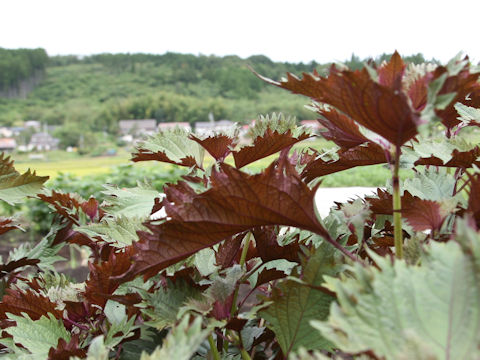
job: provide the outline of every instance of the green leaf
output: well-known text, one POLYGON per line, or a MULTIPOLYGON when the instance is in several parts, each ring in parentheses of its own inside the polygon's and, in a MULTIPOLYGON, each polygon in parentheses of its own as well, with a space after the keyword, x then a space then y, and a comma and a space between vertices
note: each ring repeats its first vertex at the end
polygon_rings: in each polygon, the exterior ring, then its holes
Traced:
POLYGON ((70 342, 70 335, 65 328, 62 322, 49 313, 48 317, 43 316, 38 320, 34 321, 26 314, 23 316, 18 316, 11 314, 7 314, 8 318, 16 322, 16 326, 6 328, 4 331, 12 335, 15 343, 19 343, 24 347, 32 354, 39 358, 47 358, 49 350, 52 347, 56 348, 59 339, 63 338, 66 342, 70 342))
POLYGON ((415 161, 421 158, 429 158, 434 156, 442 160, 445 165, 452 157, 452 151, 457 148, 450 142, 442 138, 437 138, 433 139, 431 138, 429 139, 423 139, 418 143, 413 143, 413 149, 411 150, 407 148, 405 150, 407 156, 412 157, 415 161))
POLYGON ((32 244, 28 243, 27 244, 23 244, 13 249, 9 255, 10 261, 18 260, 23 258, 34 259, 39 259, 40 261, 37 265, 39 268, 45 271, 48 270, 54 270, 53 264, 59 261, 66 260, 62 257, 57 254, 64 245, 65 244, 60 244, 53 246, 51 245, 53 240, 49 238, 49 234, 55 233, 56 227, 52 227, 52 231, 32 248, 32 244))
POLYGON ((246 351, 250 351, 251 348, 255 339, 256 339, 262 335, 265 329, 265 328, 254 326, 244 326, 241 331, 240 334, 242 338, 242 342, 243 346, 246 351))
POLYGON ((132 217, 136 218, 145 219, 149 217, 153 208, 155 199, 160 196, 159 192, 147 185, 143 184, 139 184, 139 186, 134 188, 120 188, 110 185, 103 185, 107 189, 101 192, 107 196, 105 210, 110 214, 116 216, 132 217))
POLYGON ((21 175, 13 166, 13 161, 3 153, 0 153, 0 199, 12 205, 13 205, 22 201, 29 196, 34 196, 42 190, 44 182, 48 180, 49 176, 37 176, 35 172, 28 171, 21 175))
POLYGON ((338 302, 332 305, 328 322, 313 321, 312 325, 335 344, 341 351, 355 353, 371 350, 380 358, 393 359, 433 358, 438 359, 468 359, 479 358, 480 328, 480 235, 468 229, 462 221, 457 224, 459 231, 457 240, 462 242, 462 246, 453 240, 446 243, 430 243, 429 250, 422 259, 422 266, 408 266, 405 261, 396 260, 392 266, 391 259, 372 255, 378 268, 357 266, 350 268, 354 276, 343 280, 329 279, 329 288, 337 293, 338 302), (430 357, 415 357, 421 349, 424 356, 433 355, 430 357), (414 354, 408 358, 407 353, 414 354))
MULTIPOLYGON (((109 354, 110 350, 105 346, 104 340, 104 336, 100 334, 100 336, 95 337, 91 342, 88 349, 87 356, 86 360, 108 360, 109 358, 109 354)), ((80 358, 76 357, 74 358, 70 358, 70 360, 80 360, 80 358)))
POLYGON ((194 256, 194 264, 197 269, 203 277, 207 277, 211 274, 215 272, 219 267, 215 265, 216 258, 214 250, 210 248, 206 248, 198 252, 194 256))
POLYGON ((408 191, 412 196, 416 196, 421 199, 439 201, 452 198, 452 196, 456 181, 453 175, 448 173, 447 169, 442 168, 438 169, 430 168, 425 170, 422 172, 417 172, 414 178, 405 179, 401 187, 402 195, 404 191, 408 191))
POLYGON ((245 270, 239 265, 237 264, 219 273, 216 273, 211 276, 211 284, 206 291, 203 292, 202 296, 191 298, 180 308, 177 316, 180 317, 189 312, 198 313, 205 315, 209 313, 216 301, 225 302, 230 295, 234 292, 237 283, 245 273, 245 270))
POLYGON ((137 231, 144 231, 148 230, 142 225, 143 221, 139 218, 122 216, 116 218, 106 217, 99 223, 93 223, 76 227, 73 229, 91 238, 99 238, 115 247, 122 248, 130 245, 134 242, 138 241, 137 231))
POLYGON ((195 165, 199 167, 202 167, 205 150, 195 141, 189 139, 189 132, 180 128, 176 128, 171 130, 161 132, 149 138, 140 144, 136 153, 133 154, 133 161, 143 161, 154 160, 176 164, 190 167, 195 165))
POLYGON ((162 360, 166 359, 185 360, 189 360, 209 334, 211 330, 207 329, 202 330, 202 318, 198 317, 191 322, 189 316, 185 316, 177 326, 172 329, 165 339, 161 347, 159 347, 150 355, 144 352, 142 354, 140 360, 162 360))
POLYGON ((250 127, 249 134, 253 139, 259 137, 263 137, 267 130, 281 134, 291 131, 293 136, 297 137, 305 132, 305 128, 299 127, 297 126, 297 122, 295 117, 286 117, 282 114, 271 113, 271 115, 263 116, 256 120, 254 126, 250 127))
POLYGON ((237 264, 225 270, 225 277, 219 275, 214 278, 213 282, 206 292, 206 296, 213 301, 219 300, 219 301, 223 302, 232 294, 236 287, 237 282, 241 279, 245 272, 240 265, 237 264))
POLYGON ((106 316, 108 321, 112 324, 117 324, 115 325, 121 324, 127 320, 128 320, 128 317, 126 311, 126 306, 117 302, 112 300, 108 300, 106 303, 104 310, 105 316, 106 316))
POLYGON ((298 265, 296 262, 292 262, 284 259, 278 259, 276 260, 269 261, 263 264, 256 270, 250 275, 248 279, 252 287, 256 287, 258 279, 258 277, 262 271, 269 270, 276 270, 284 272, 286 275, 290 275, 293 269, 298 265))
POLYGON ((138 327, 134 325, 136 317, 132 316, 130 319, 121 316, 114 316, 110 318, 113 322, 111 325, 105 338, 105 346, 112 349, 120 343, 124 339, 132 335, 134 330, 138 327))
POLYGON ((176 323, 179 309, 191 299, 199 299, 201 295, 200 290, 195 288, 190 285, 183 279, 179 279, 174 282, 167 280, 167 285, 158 289, 153 293, 149 293, 145 292, 142 296, 144 297, 146 308, 142 309, 142 313, 149 317, 150 319, 147 324, 160 330, 166 327, 171 326, 176 323))
MULTIPOLYGON (((293 354, 292 353, 288 360, 327 360, 331 358, 329 357, 328 357, 319 352, 315 351, 311 353, 309 352, 304 348, 300 348, 297 353, 293 354)), ((355 359, 360 360, 360 357, 355 359)))
POLYGON ((480 122, 480 109, 479 109, 465 105, 459 102, 454 105, 454 106, 457 111, 459 115, 458 119, 468 124, 468 123, 473 122, 480 122))
POLYGON ((150 327, 140 327, 140 336, 138 339, 126 342, 122 344, 121 360, 138 360, 141 353, 144 352, 151 353, 160 345, 161 345, 168 332, 167 330, 157 331, 150 327))
POLYGON ((331 349, 331 343, 322 336, 317 336, 309 322, 316 319, 327 319, 330 305, 334 298, 329 292, 321 288, 324 281, 324 275, 334 275, 341 269, 335 262, 332 249, 329 244, 325 244, 302 262, 303 270, 301 280, 288 279, 273 289, 272 297, 267 299, 273 303, 259 314, 264 318, 276 335, 280 346, 285 357, 302 346, 308 349, 331 349))

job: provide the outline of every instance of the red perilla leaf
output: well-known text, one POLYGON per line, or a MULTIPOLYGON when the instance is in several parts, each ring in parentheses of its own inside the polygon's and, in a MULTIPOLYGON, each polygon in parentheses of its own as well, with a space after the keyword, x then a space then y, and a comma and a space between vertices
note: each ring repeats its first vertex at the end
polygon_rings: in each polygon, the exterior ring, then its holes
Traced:
POLYGON ((71 339, 68 343, 62 338, 58 339, 58 344, 56 348, 51 348, 48 354, 48 360, 68 360, 72 357, 86 358, 87 352, 79 347, 79 334, 73 334, 71 339))
POLYGON ((219 247, 215 255, 216 259, 216 265, 220 266, 224 268, 230 267, 235 261, 235 260, 239 261, 238 259, 241 253, 241 247, 242 241, 246 234, 242 233, 235 236, 230 239, 225 240, 219 247))
POLYGON ((235 161, 235 165, 238 169, 255 161, 276 153, 297 143, 310 137, 310 135, 306 133, 302 133, 297 137, 293 136, 291 129, 284 133, 280 133, 269 128, 267 128, 264 134, 255 138, 253 144, 250 146, 246 146, 232 153, 235 161))
POLYGON ((14 219, 10 218, 6 218, 0 217, 0 234, 2 234, 14 229, 20 229, 20 225, 15 222, 14 219))
POLYGON ((443 208, 441 203, 436 201, 420 199, 416 197, 412 197, 411 201, 407 201, 410 199, 406 199, 408 192, 401 199, 406 202, 402 210, 402 214, 415 231, 431 230, 432 231, 440 229, 450 211, 446 212, 443 208))
POLYGON ((339 156, 338 160, 326 161, 321 158, 320 157, 308 163, 302 173, 302 177, 308 182, 309 182, 318 177, 345 170, 358 166, 372 165, 377 164, 387 163, 387 159, 384 150, 378 145, 374 143, 369 143, 365 145, 360 145, 346 150, 340 149, 337 154, 339 156))
MULTIPOLYGON (((478 81, 480 73, 470 73, 469 66, 467 63, 463 70, 456 75, 447 77, 439 94, 440 95, 451 93, 455 93, 455 96, 444 110, 436 110, 436 114, 442 119, 442 123, 449 129, 459 124, 461 122, 457 119, 458 115, 454 105, 458 102, 471 107, 480 107, 480 85, 478 81)), ((438 67, 434 73, 434 78, 438 78, 448 70, 444 67, 438 67)))
POLYGON ((294 262, 300 262, 300 257, 299 255, 301 251, 299 242, 295 241, 285 246, 280 246, 277 241, 278 235, 278 228, 267 226, 260 227, 253 228, 253 234, 255 239, 257 252, 264 262, 279 259, 285 259, 294 262))
POLYGON ((50 196, 49 195, 39 194, 38 197, 43 201, 52 205, 58 215, 67 220, 71 221, 78 226, 78 215, 76 211, 81 207, 79 201, 70 194, 66 193, 60 193, 53 190, 50 196))
POLYGON ((236 144, 235 138, 233 138, 223 134, 215 134, 217 135, 210 136, 204 139, 201 139, 193 135, 188 136, 190 139, 196 142, 201 146, 211 155, 218 161, 223 161, 228 154, 232 151, 232 149, 236 144))
POLYGON ((22 315, 22 313, 28 314, 32 320, 38 320, 41 316, 45 316, 49 313, 51 313, 58 319, 62 319, 62 311, 57 309, 57 304, 50 301, 50 299, 42 295, 36 293, 30 290, 23 291, 18 289, 7 289, 6 295, 4 295, 0 304, 0 319, 4 320, 7 319, 6 313, 11 313, 15 315, 22 315))
POLYGON ((351 148, 369 141, 360 131, 358 126, 352 119, 345 115, 340 113, 334 109, 330 110, 323 110, 319 109, 318 113, 324 117, 317 119, 319 123, 325 127, 328 130, 319 134, 326 139, 332 141, 342 148, 351 148))
POLYGON ((363 126, 378 134, 396 146, 400 146, 417 135, 417 126, 420 122, 420 115, 410 107, 408 97, 403 92, 396 88, 399 74, 399 63, 394 55, 391 61, 382 71, 381 76, 385 85, 375 82, 370 76, 366 69, 359 71, 339 70, 332 66, 329 77, 318 77, 314 75, 304 74, 303 79, 299 79, 290 74, 286 82, 275 82, 267 79, 270 83, 293 92, 307 96, 317 101, 331 105, 363 126))
POLYGON ((99 214, 103 212, 99 209, 99 204, 97 200, 95 198, 91 197, 88 201, 82 202, 81 207, 84 213, 87 214, 92 221, 98 216, 101 217, 99 214))
POLYGON ((440 159, 434 156, 427 158, 422 158, 418 160, 414 163, 415 166, 420 165, 429 165, 438 166, 453 167, 465 169, 470 168, 474 165, 480 166, 480 161, 476 160, 480 157, 480 147, 477 146, 472 149, 467 151, 461 151, 454 149, 452 153, 452 157, 449 161, 445 163, 440 159))
POLYGON ((467 210, 473 217, 478 229, 480 226, 480 174, 471 175, 467 173, 469 183, 468 190, 468 194, 469 194, 467 210))
POLYGON ((428 82, 432 79, 433 75, 430 73, 428 73, 423 76, 413 81, 408 88, 408 97, 410 98, 412 107, 415 111, 419 112, 423 110, 427 103, 428 95, 428 82))
POLYGON ((134 162, 155 160, 156 161, 165 162, 182 166, 193 167, 193 166, 200 167, 202 166, 204 152, 203 148, 189 137, 189 132, 179 127, 174 129, 160 132, 155 135, 148 138, 143 141, 136 150, 136 153, 132 154, 134 162))
MULTIPOLYGON (((401 213, 403 218, 405 218, 415 231, 434 230, 440 229, 450 211, 445 211, 441 202, 430 200, 420 199, 419 197, 413 196, 406 190, 402 198, 402 206, 401 213)), ((378 214, 393 215, 392 199, 392 195, 385 191, 378 188, 377 193, 377 197, 366 197, 365 199, 370 205, 370 209, 373 213, 378 214)))
POLYGON ((180 202, 176 202, 180 197, 171 198, 167 191, 167 197, 164 201, 168 220, 158 225, 153 223, 146 224, 151 233, 139 232, 140 241, 135 244, 137 251, 134 257, 134 272, 152 276, 162 269, 202 249, 213 245, 234 235, 257 226, 279 224, 306 229, 324 235, 328 235, 317 219, 314 210, 314 192, 300 178, 294 167, 285 159, 286 151, 278 161, 269 166, 263 173, 256 175, 249 175, 226 164, 220 164, 220 171, 213 170, 211 178, 211 188, 200 194, 190 194, 180 202))
POLYGON ((133 154, 132 161, 136 162, 145 161, 152 161, 152 160, 156 161, 169 163, 182 166, 191 167, 197 165, 195 158, 191 156, 184 157, 180 161, 176 161, 172 160, 168 157, 164 151, 153 152, 149 150, 143 149, 137 149, 137 153, 133 154))
POLYGON ((19 268, 25 266, 38 264, 41 261, 38 259, 29 259, 25 257, 22 258, 18 260, 12 261, 11 261, 5 264, 1 264, 0 267, 0 279, 19 268))
POLYGON ((131 265, 131 258, 133 254, 133 247, 125 247, 124 251, 116 253, 112 250, 107 261, 105 261, 98 263, 89 263, 90 275, 86 283, 85 297, 90 303, 98 305, 103 308, 108 300, 108 296, 113 294, 113 293, 123 281, 119 276, 127 271, 131 265))
POLYGON ((405 64, 396 50, 388 63, 378 68, 377 72, 379 79, 379 83, 394 90, 401 90, 402 86, 402 80, 405 70, 405 64))

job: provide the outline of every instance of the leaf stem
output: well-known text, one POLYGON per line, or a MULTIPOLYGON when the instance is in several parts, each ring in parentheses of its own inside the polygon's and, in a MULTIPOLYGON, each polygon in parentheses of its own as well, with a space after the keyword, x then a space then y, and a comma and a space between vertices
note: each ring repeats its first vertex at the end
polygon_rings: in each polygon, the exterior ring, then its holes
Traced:
POLYGON ((337 241, 333 240, 329 234, 327 233, 325 234, 321 234, 327 242, 328 242, 337 249, 343 254, 350 259, 355 262, 361 262, 358 257, 357 257, 354 255, 349 251, 338 243, 337 241))
POLYGON ((393 197, 393 208, 394 236, 395 252, 398 259, 403 259, 403 243, 402 224, 401 205, 400 182, 399 177, 399 173, 400 153, 401 151, 398 145, 395 150, 395 154, 392 175, 393 197))
POLYGON ((251 358, 247 351, 242 347, 240 350, 241 354, 243 360, 251 360, 251 358))
POLYGON ((212 333, 211 332, 210 335, 208 337, 208 341, 210 345, 211 352, 214 360, 221 360, 221 357, 219 353, 213 338, 212 333))
POLYGON ((242 251, 240 261, 240 266, 244 267, 243 266, 245 263, 246 257, 248 252, 251 236, 251 232, 248 232, 246 236, 245 242, 242 251))
MULTIPOLYGON (((245 239, 242 251, 239 265, 242 267, 244 266, 250 243, 251 237, 251 232, 248 232, 245 239)), ((234 314, 237 310, 237 302, 238 298, 239 286, 236 286, 234 293, 231 309, 231 314, 234 314)))

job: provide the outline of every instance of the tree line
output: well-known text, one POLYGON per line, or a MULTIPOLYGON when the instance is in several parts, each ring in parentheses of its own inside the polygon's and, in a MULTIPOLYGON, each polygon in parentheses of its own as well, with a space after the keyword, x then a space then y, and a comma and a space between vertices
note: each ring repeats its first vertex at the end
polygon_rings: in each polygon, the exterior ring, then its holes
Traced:
MULTIPOLYGON (((237 56, 215 56, 168 53, 162 55, 146 54, 100 54, 82 57, 72 55, 48 57, 43 49, 27 50, 10 50, 0 49, 10 55, 0 57, 2 63, 18 66, 29 59, 28 65, 22 68, 46 70, 46 78, 24 99, 0 99, 0 126, 21 124, 24 120, 34 119, 50 125, 62 125, 64 137, 75 137, 64 143, 76 144, 79 134, 96 133, 118 133, 118 120, 130 119, 154 118, 159 122, 190 122, 207 121, 209 112, 217 119, 227 119, 244 124, 263 114, 282 111, 287 115, 296 116, 298 120, 312 119, 315 115, 305 108, 305 99, 290 95, 272 87, 268 87, 251 72, 250 68, 261 74, 274 79, 279 79, 289 72, 299 75, 316 70, 321 73, 326 73, 331 64, 321 64, 316 62, 302 63, 275 62, 263 55, 256 55, 243 59, 237 56), (23 61, 12 60, 23 53, 23 61)), ((28 74, 28 72, 10 71, 7 65, 0 65, 0 78, 4 79, 13 74, 28 74)), ((353 69, 359 67, 365 60, 354 55, 344 63, 353 69)), ((417 63, 426 61, 420 53, 404 59, 417 63)))
POLYGON ((8 49, 0 48, 0 90, 6 90, 10 88, 15 87, 23 80, 35 75, 36 73, 44 71, 48 63, 49 59, 45 50, 40 48, 34 49, 8 49))

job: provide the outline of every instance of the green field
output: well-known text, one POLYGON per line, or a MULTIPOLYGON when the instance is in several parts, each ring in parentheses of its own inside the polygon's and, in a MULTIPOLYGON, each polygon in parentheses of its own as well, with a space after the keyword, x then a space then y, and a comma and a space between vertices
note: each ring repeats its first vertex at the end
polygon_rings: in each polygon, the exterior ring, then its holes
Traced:
MULTIPOLYGON (((23 172, 30 168, 36 171, 38 175, 44 176, 48 176, 52 179, 56 178, 60 173, 67 173, 81 177, 85 177, 110 173, 116 166, 131 164, 131 153, 125 150, 121 150, 117 155, 97 157, 81 156, 75 153, 68 153, 60 151, 52 152, 44 154, 45 158, 36 160, 29 159, 27 155, 13 155, 12 157, 15 161, 15 165, 18 170, 23 172)), ((386 165, 376 165, 372 166, 360 167, 329 175, 322 178, 321 187, 369 186, 384 186, 386 182, 391 176, 390 171, 386 165)), ((268 166, 278 155, 273 155, 267 158, 259 160, 251 164, 246 167, 247 171, 258 172, 268 166)), ((133 169, 145 167, 149 168, 155 167, 162 171, 168 172, 174 165, 152 162, 143 162, 139 163, 134 163, 133 169)), ((323 140, 317 140, 300 143, 295 147, 298 149, 309 147, 319 149, 331 147, 331 144, 323 140)), ((214 161, 207 153, 205 160, 207 164, 214 161)), ((228 163, 233 163, 233 158, 227 158, 228 163)), ((401 172, 402 177, 406 174, 401 172)))
POLYGON ((71 154, 64 152, 51 152, 44 155, 46 159, 29 159, 25 156, 11 156, 15 161, 15 166, 19 172, 23 172, 30 168, 36 171, 38 175, 55 177, 60 173, 68 173, 82 177, 85 176, 111 172, 112 167, 129 163, 130 154, 126 152, 122 152, 114 156, 91 157, 83 156, 83 157, 76 154, 71 154))

